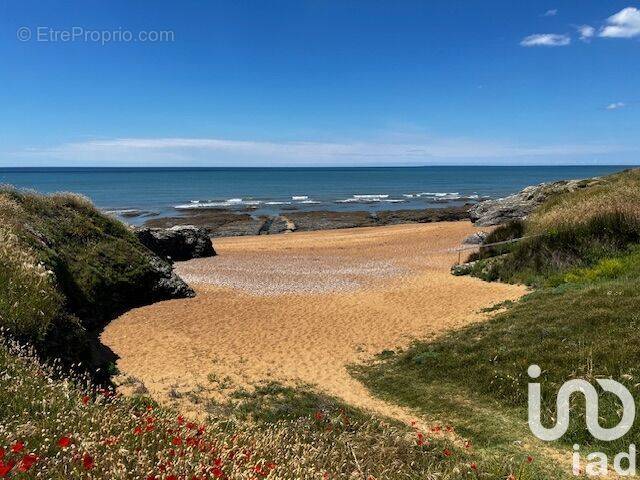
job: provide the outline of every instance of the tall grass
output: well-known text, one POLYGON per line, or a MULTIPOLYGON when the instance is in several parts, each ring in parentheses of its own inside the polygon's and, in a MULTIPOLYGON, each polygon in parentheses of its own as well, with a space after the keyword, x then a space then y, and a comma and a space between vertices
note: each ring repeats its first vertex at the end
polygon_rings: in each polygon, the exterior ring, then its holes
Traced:
MULTIPOLYGON (((496 251, 489 249, 482 250, 473 260, 484 259, 498 253, 507 253, 505 258, 476 265, 475 273, 484 279, 541 285, 549 278, 579 267, 588 267, 607 257, 624 254, 629 247, 640 242, 640 168, 616 174, 606 178, 597 185, 556 196, 544 204, 525 221, 522 235, 526 238, 515 245, 496 251)), ((503 236, 513 231, 513 226, 507 225, 496 229, 494 235, 503 236)))
POLYGON ((515 464, 504 461, 488 466, 473 458, 471 451, 457 446, 445 437, 433 438, 432 433, 390 424, 352 409, 336 408, 335 402, 327 402, 319 409, 303 409, 270 422, 231 421, 227 418, 211 418, 205 423, 187 419, 144 398, 126 399, 109 391, 94 388, 87 377, 69 377, 55 365, 41 365, 30 350, 3 339, 0 334, 0 478, 64 480, 72 478, 145 480, 238 479, 399 479, 445 480, 464 479, 504 479, 515 471, 519 480, 532 479, 524 459, 515 464))
POLYGON ((0 327, 4 327, 17 336, 38 341, 43 339, 50 325, 61 311, 63 298, 57 290, 53 272, 38 261, 30 250, 21 245, 17 237, 3 228, 0 229, 0 327))

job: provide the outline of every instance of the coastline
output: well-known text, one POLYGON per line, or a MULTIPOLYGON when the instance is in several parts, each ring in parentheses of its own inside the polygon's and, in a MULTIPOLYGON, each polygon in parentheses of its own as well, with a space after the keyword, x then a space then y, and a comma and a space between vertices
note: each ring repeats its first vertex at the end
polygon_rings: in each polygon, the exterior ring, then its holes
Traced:
POLYGON ((198 415, 209 401, 226 401, 236 393, 273 380, 288 385, 307 384, 352 404, 406 421, 404 411, 375 398, 348 373, 348 365, 370 359, 381 351, 405 347, 415 339, 433 336, 484 318, 479 309, 508 299, 513 301, 526 291, 520 286, 483 282, 471 277, 453 277, 448 270, 458 256, 448 250, 479 229, 467 221, 393 225, 293 233, 288 235, 223 238, 215 242, 219 256, 175 263, 177 273, 194 287, 198 295, 193 299, 163 302, 129 311, 108 326, 100 339, 119 355, 118 367, 124 378, 136 378, 142 382, 154 398, 198 415), (149 332, 141 340, 138 331, 149 332), (198 396, 200 403, 190 403, 198 396))
POLYGON ((211 237, 227 237, 253 235, 264 235, 295 232, 303 232, 364 227, 465 220, 469 218, 469 210, 473 204, 438 208, 371 211, 360 210, 352 211, 315 210, 309 211, 283 211, 276 215, 266 215, 254 216, 248 211, 238 213, 224 209, 205 209, 188 211, 181 215, 153 218, 146 221, 142 226, 153 228, 168 228, 178 225, 192 225, 206 229, 211 237))

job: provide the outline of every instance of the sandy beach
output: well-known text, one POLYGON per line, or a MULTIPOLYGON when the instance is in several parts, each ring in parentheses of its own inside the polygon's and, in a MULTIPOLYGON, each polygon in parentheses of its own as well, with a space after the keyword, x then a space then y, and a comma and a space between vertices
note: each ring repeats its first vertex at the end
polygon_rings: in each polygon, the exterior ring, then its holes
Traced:
POLYGON ((459 246, 462 239, 477 230, 467 221, 306 232, 277 235, 218 239, 214 243, 219 256, 176 264, 177 271, 197 292, 196 298, 163 302, 130 311, 108 325, 101 340, 119 355, 118 367, 123 374, 140 380, 159 401, 179 402, 181 409, 197 413, 201 407, 186 400, 191 391, 221 401, 235 389, 249 388, 261 382, 274 381, 290 384, 306 384, 356 405, 405 420, 410 414, 372 397, 364 387, 349 375, 347 365, 367 360, 383 350, 401 348, 416 339, 430 337, 484 318, 480 309, 508 299, 516 299, 526 291, 523 287, 452 276, 448 271, 459 256, 447 250, 459 246))

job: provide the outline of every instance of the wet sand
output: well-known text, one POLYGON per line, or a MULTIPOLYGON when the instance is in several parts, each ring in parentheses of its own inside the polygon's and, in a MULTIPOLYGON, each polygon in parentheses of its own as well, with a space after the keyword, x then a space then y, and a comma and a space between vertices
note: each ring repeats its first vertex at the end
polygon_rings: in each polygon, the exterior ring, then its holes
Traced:
POLYGON ((523 287, 482 281, 467 277, 454 277, 448 271, 459 256, 446 250, 460 245, 462 239, 477 230, 467 221, 347 229, 262 236, 217 239, 214 244, 219 256, 176 264, 177 272, 196 289, 196 298, 163 302, 130 311, 110 324, 101 339, 120 356, 118 367, 123 373, 141 380, 156 399, 169 402, 181 396, 180 408, 196 412, 203 407, 184 401, 190 391, 222 401, 232 390, 271 380, 289 384, 309 384, 326 393, 337 396, 353 404, 407 421, 411 413, 372 397, 364 387, 350 376, 346 367, 350 364, 366 360, 381 351, 405 346, 415 339, 427 338, 484 318, 479 309, 509 299, 516 299, 526 291, 523 287))

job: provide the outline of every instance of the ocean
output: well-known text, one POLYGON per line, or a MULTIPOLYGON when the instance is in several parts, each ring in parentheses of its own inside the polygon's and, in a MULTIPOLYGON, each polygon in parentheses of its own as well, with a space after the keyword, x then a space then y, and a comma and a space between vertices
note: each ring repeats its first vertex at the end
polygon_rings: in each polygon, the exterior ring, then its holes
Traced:
POLYGON ((256 215, 276 213, 283 210, 379 210, 433 208, 500 197, 516 192, 529 185, 562 179, 590 177, 607 174, 627 168, 622 166, 524 166, 520 167, 486 166, 435 166, 429 167, 329 168, 0 168, 0 182, 44 193, 71 191, 86 195, 100 208, 117 214, 130 223, 141 224, 151 216, 167 216, 190 210, 206 208, 221 208, 236 211, 252 211, 256 215))

